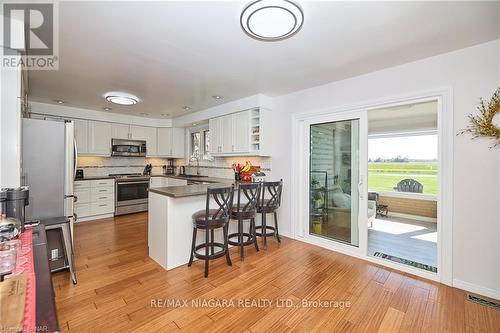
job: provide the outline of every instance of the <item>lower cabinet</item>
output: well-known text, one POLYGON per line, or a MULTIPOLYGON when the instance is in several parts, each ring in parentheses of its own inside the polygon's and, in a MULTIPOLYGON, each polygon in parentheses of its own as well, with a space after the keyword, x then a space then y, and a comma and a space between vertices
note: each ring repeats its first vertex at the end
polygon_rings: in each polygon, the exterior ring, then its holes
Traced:
POLYGON ((74 206, 74 210, 77 215, 78 221, 97 219, 114 213, 115 208, 114 205, 114 187, 115 183, 114 179, 105 179, 101 180, 87 180, 75 181, 74 192, 78 199, 74 206))
POLYGON ((160 176, 158 177, 151 177, 150 180, 150 188, 162 187, 177 186, 182 186, 187 185, 187 181, 183 179, 169 178, 171 177, 164 176, 160 176))

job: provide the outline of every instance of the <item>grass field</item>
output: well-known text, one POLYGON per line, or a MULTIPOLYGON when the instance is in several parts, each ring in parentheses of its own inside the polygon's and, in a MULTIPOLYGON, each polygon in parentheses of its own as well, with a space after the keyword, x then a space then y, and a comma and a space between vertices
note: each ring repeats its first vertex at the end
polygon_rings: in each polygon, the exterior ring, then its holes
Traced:
POLYGON ((424 186, 423 193, 428 194, 437 194, 437 163, 433 162, 423 163, 414 162, 402 163, 369 163, 368 168, 368 186, 370 190, 393 191, 398 182, 404 179, 409 178, 417 180, 424 186))

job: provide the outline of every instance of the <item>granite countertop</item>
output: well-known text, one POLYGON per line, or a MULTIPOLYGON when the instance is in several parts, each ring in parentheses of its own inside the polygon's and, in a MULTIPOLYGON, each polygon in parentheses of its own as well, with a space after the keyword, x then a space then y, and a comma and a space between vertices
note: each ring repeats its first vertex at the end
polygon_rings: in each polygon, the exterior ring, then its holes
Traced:
POLYGON ((197 177, 199 176, 188 176, 188 177, 180 175, 172 175, 156 174, 152 174, 151 177, 164 177, 178 179, 195 181, 199 182, 216 183, 231 183, 234 181, 231 179, 226 178, 208 177, 203 176, 197 177))
POLYGON ((234 182, 228 179, 223 179, 226 181, 221 183, 220 182, 209 184, 198 184, 179 186, 164 187, 154 188, 149 189, 149 191, 155 193, 163 195, 174 198, 186 197, 202 195, 206 195, 208 187, 214 188, 215 187, 224 187, 232 184, 234 182))

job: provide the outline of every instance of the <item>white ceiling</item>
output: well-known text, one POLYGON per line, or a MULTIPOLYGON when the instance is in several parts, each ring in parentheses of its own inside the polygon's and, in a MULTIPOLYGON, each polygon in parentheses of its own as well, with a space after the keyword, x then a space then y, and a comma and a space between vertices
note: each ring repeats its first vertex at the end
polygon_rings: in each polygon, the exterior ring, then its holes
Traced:
POLYGON ((305 13, 304 28, 291 39, 272 43, 253 40, 242 32, 239 25, 239 14, 247 2, 230 1, 185 2, 60 2, 59 12, 60 24, 60 71, 33 71, 29 73, 30 96, 32 100, 52 103, 56 99, 61 99, 71 106, 95 109, 112 106, 114 112, 133 114, 148 113, 152 117, 168 114, 173 117, 185 114, 184 105, 192 107, 191 112, 259 93, 275 96, 389 67, 476 44, 500 38, 500 3, 431 2, 320 2, 300 1, 305 13), (105 92, 120 90, 135 94, 142 100, 138 105, 127 107, 110 105, 101 97, 105 92), (217 103, 211 95, 221 95, 225 98, 217 103))

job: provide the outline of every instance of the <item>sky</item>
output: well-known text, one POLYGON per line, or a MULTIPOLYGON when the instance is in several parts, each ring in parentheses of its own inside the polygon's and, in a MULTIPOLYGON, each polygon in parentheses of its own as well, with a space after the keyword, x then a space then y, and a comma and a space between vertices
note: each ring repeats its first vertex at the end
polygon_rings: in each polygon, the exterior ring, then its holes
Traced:
POLYGON ((369 159, 374 159, 379 158, 385 159, 397 157, 398 155, 402 157, 407 157, 411 159, 419 159, 428 160, 437 159, 437 152, 438 148, 437 139, 437 135, 423 135, 419 136, 398 137, 386 138, 374 138, 368 140, 368 151, 369 159))

